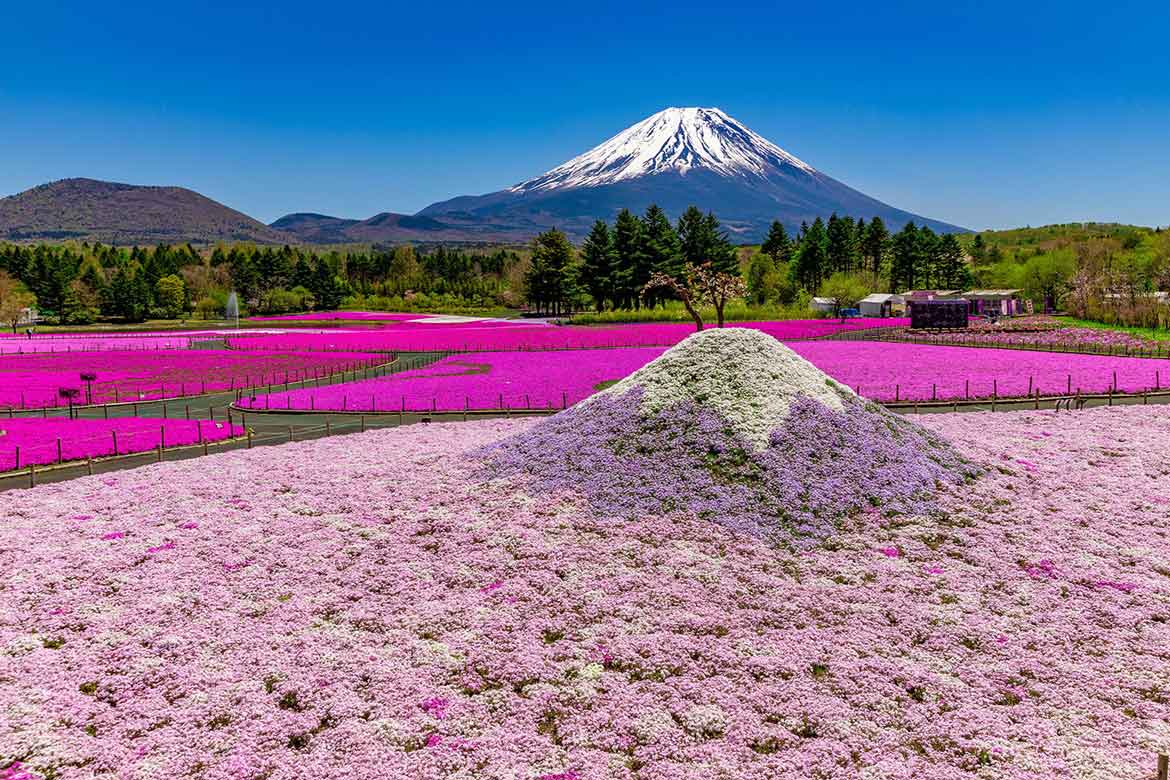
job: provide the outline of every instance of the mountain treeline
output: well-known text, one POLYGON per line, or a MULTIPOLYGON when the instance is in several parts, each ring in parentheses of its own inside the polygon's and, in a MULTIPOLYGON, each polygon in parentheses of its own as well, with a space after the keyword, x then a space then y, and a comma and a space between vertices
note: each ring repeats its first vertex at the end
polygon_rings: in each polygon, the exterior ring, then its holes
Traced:
POLYGON ((588 302, 596 311, 636 309, 661 304, 669 293, 660 290, 645 298, 640 291, 655 272, 679 278, 687 265, 708 262, 718 271, 745 276, 751 303, 793 305, 824 292, 851 305, 870 292, 932 287, 967 288, 972 280, 962 248, 954 235, 938 235, 928 227, 908 223, 896 234, 891 235, 879 217, 867 221, 835 215, 803 224, 797 234, 790 237, 782 223, 776 220, 760 250, 744 260, 714 215, 690 206, 673 226, 662 209, 652 204, 641 217, 623 209, 612 224, 598 220, 577 252, 559 230, 543 233, 533 242, 532 261, 525 278, 525 298, 535 310, 553 314, 582 309, 588 302))
POLYGON ((652 204, 640 218, 623 208, 612 227, 598 219, 577 253, 563 232, 555 229, 542 233, 532 244, 531 263, 524 277, 526 301, 537 311, 555 314, 582 309, 587 299, 599 312, 605 309, 640 309, 644 302, 652 306, 661 300, 662 292, 644 301, 641 292, 654 273, 680 276, 688 263, 699 265, 708 262, 718 271, 739 274, 738 253, 713 213, 705 214, 693 206, 687 209, 673 226, 663 210, 652 204))
POLYGON ((248 313, 277 314, 315 309, 361 308, 416 311, 473 311, 517 305, 525 259, 515 251, 472 252, 440 247, 424 253, 406 245, 385 251, 320 253, 296 247, 219 246, 209 253, 201 253, 190 245, 124 249, 103 244, 30 245, 0 244, 0 273, 20 283, 33 296, 42 317, 65 324, 87 324, 101 317, 115 317, 130 321, 184 317, 194 312, 206 318, 222 316, 229 292, 235 290, 248 313))

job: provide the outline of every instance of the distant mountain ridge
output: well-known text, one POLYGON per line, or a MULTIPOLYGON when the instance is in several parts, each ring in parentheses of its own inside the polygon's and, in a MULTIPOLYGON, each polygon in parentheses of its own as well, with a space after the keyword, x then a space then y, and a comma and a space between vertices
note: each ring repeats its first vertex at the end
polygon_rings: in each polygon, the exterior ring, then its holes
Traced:
POLYGON ((264 244, 522 243, 555 226, 579 242, 598 218, 611 221, 623 207, 639 213, 656 203, 675 219, 691 204, 716 214, 734 242, 761 242, 774 219, 791 229, 833 213, 868 219, 878 215, 895 230, 909 220, 941 232, 967 232, 964 228, 887 205, 822 173, 716 108, 667 108, 635 124, 588 151, 540 175, 503 190, 476 196, 461 196, 432 204, 413 215, 383 212, 366 219, 350 219, 309 212, 291 213, 268 225, 188 189, 114 183, 82 178, 60 180, 0 199, 0 240, 21 241, 87 240, 118 244, 249 242, 264 244))
POLYGON ((297 240, 291 236, 193 191, 179 187, 134 185, 83 178, 72 178, 52 182, 0 199, 0 240, 27 241, 87 240, 120 245, 175 243, 255 242, 265 244, 279 244, 297 240))
POLYGON ((874 199, 822 173, 717 108, 667 108, 630 127, 587 152, 539 176, 501 191, 479 196, 462 196, 427 206, 418 214, 457 224, 504 223, 535 230, 556 226, 576 237, 585 235, 596 218, 611 220, 622 207, 639 212, 654 202, 675 218, 690 204, 715 212, 734 239, 745 242, 762 240, 773 220, 779 220, 791 229, 832 213, 868 219, 876 215, 895 227, 912 220, 940 232, 968 232, 962 227, 902 210, 874 199))

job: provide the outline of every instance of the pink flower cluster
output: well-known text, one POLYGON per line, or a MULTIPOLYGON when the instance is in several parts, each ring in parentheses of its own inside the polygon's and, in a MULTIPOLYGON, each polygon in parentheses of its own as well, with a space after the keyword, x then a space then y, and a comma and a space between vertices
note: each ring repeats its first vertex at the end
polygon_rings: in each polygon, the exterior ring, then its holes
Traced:
POLYGON ((175 397, 302 380, 333 374, 357 366, 367 366, 386 361, 384 357, 362 353, 257 353, 220 350, 183 350, 154 352, 124 351, 73 352, 57 354, 8 355, 0 358, 0 408, 34 408, 63 406, 69 403, 58 395, 61 388, 74 388, 80 392, 74 403, 107 403, 175 397), (91 384, 81 380, 80 375, 87 372, 97 375, 91 384))
MULTIPOLYGON (((318 351, 339 350, 400 352, 405 351, 488 351, 551 350, 674 345, 694 332, 694 326, 682 323, 635 324, 616 326, 551 326, 543 324, 514 324, 510 322, 476 322, 437 324, 424 321, 403 323, 379 331, 307 333, 288 332, 264 335, 247 335, 228 338, 232 348, 244 350, 301 350, 318 351)), ((729 327, 752 327, 783 341, 813 339, 836 333, 883 327, 906 326, 909 320, 890 318, 858 318, 843 321, 827 319, 729 323, 729 327)))
POLYGON ((1162 359, 1123 357, 1070 353, 955 347, 886 342, 815 341, 789 344, 791 348, 838 381, 860 391, 865 397, 884 402, 899 400, 959 400, 967 398, 1022 397, 1038 391, 1044 396, 1063 395, 1068 392, 1107 393, 1111 388, 1128 393, 1165 389, 1170 385, 1170 361, 1162 359))
POLYGON ((102 334, 90 336, 65 335, 61 336, 36 336, 31 339, 12 336, 0 339, 0 355, 11 355, 53 353, 67 353, 110 350, 125 351, 151 351, 185 349, 189 347, 192 338, 186 335, 176 335, 158 336, 143 334, 136 334, 129 336, 118 334, 102 334))
POLYGON ((1029 347, 1091 352, 1130 351, 1166 354, 1170 349, 1170 344, 1138 336, 1124 331, 1083 327, 1064 326, 1053 317, 1037 316, 1001 320, 993 324, 983 320, 973 320, 965 332, 932 334, 916 331, 907 334, 917 341, 926 340, 936 344, 1029 347))
POLYGON ((319 312, 249 317, 249 321, 272 322, 292 321, 290 322, 345 321, 397 322, 424 319, 429 315, 416 313, 377 312, 355 311, 319 311, 319 312))
POLYGON ((1083 412, 929 416, 924 422, 982 460, 990 473, 969 485, 945 489, 936 515, 884 517, 865 513, 821 547, 793 554, 684 513, 629 517, 590 512, 573 492, 533 499, 519 480, 477 481, 466 453, 528 428, 528 420, 421 426, 221 455, 6 494, 0 534, 0 678, 0 755, 36 777, 124 776, 257 778, 354 777, 694 780, 711 777, 1000 779, 1145 777, 1170 741, 1170 512, 1163 475, 1170 472, 1170 409, 1128 407, 1083 412))
POLYGON ((118 418, 107 420, 52 418, 0 419, 0 471, 120 454, 129 454, 153 450, 161 443, 165 447, 179 446, 218 441, 244 434, 242 426, 209 420, 182 420, 139 418, 118 418))
POLYGON ((483 352, 447 358, 423 368, 367 380, 246 397, 239 403, 246 408, 351 411, 438 411, 563 408, 592 395, 605 383, 619 380, 660 355, 662 348, 626 348, 575 353, 483 352))

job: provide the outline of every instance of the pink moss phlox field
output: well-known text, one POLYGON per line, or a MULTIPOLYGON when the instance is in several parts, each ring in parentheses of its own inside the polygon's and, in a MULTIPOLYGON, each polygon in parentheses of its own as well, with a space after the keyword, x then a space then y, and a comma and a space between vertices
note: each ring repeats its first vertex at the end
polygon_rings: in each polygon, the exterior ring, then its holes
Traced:
MULTIPOLYGON (((863 396, 880 401, 960 400, 965 398, 1020 397, 1037 390, 1047 396, 1071 392, 1102 393, 1112 388, 1116 371, 1118 392, 1142 392, 1170 385, 1170 360, 938 346, 888 342, 819 341, 790 342, 789 347, 838 381, 860 391, 863 396)), ((403 408, 414 411, 513 408, 560 408, 564 399, 570 405, 592 394, 600 383, 622 378, 664 352, 662 348, 627 348, 602 350, 485 353, 446 358, 422 369, 364 381, 257 396, 255 402, 246 397, 240 404, 249 407, 393 412, 403 408)))
POLYGON ((295 321, 344 321, 401 322, 426 318, 429 315, 416 313, 349 311, 324 311, 305 313, 248 317, 250 321, 266 322, 295 321))
POLYGON ((626 348, 610 350, 591 350, 571 353, 543 352, 478 353, 447 358, 423 368, 371 379, 317 388, 309 388, 243 398, 239 405, 252 408, 370 411, 456 411, 466 409, 533 409, 563 408, 593 394, 601 383, 619 380, 661 354, 661 348, 626 348))
POLYGON ((54 464, 58 459, 57 439, 61 442, 61 459, 66 461, 114 455, 114 432, 119 455, 154 450, 161 442, 167 447, 193 444, 203 441, 213 442, 244 434, 242 426, 207 420, 171 420, 140 418, 118 418, 107 420, 52 418, 0 419, 0 472, 22 466, 54 464))
POLYGON ((1037 390, 1043 395, 1063 395, 1067 392, 1104 393, 1114 386, 1121 392, 1142 392, 1170 386, 1170 361, 1164 359, 1120 357, 1086 354, 970 348, 889 342, 812 341, 789 344, 792 349, 838 381, 860 390, 861 395, 878 401, 909 400, 963 400, 969 389, 970 398, 990 398, 996 391, 1000 397, 1021 397, 1037 390))
POLYGON ((106 350, 129 351, 151 351, 188 349, 191 339, 187 335, 153 336, 137 334, 131 337, 110 334, 91 336, 37 336, 31 339, 16 337, 0 338, 0 355, 89 352, 106 350))
POLYGON ((1166 349, 1166 343, 1118 330, 1065 325, 1055 318, 1044 315, 1035 315, 1002 320, 992 323, 981 320, 972 321, 967 332, 961 335, 963 339, 990 344, 1052 346, 1063 348, 1097 348, 1166 349))
POLYGON ((61 388, 74 388, 80 391, 75 403, 87 403, 87 383, 80 379, 81 372, 93 372, 97 378, 92 384, 93 403, 157 399, 259 385, 283 383, 287 374, 290 382, 339 372, 353 366, 384 362, 389 358, 365 353, 264 353, 185 349, 156 352, 110 351, 0 356, 0 408, 34 408, 62 406, 66 403, 58 394, 61 388))
POLYGON ((945 491, 936 516, 869 520, 797 555, 684 513, 630 519, 593 514, 574 493, 533 498, 514 480, 479 483, 463 454, 530 428, 529 420, 422 426, 212 456, 5 494, 0 556, 6 579, 0 597, 0 757, 37 777, 188 777, 289 780, 311 777, 687 780, 703 778, 1017 780, 1057 777, 1125 779, 1152 776, 1155 754, 1170 742, 1170 533, 1165 481, 1170 469, 1170 408, 1130 407, 1061 414, 937 415, 923 421, 978 456, 990 473, 971 486, 945 491))
MULTIPOLYGON (((503 327, 481 322, 432 324, 425 322, 404 323, 378 331, 308 334, 290 332, 270 335, 229 337, 230 346, 243 350, 347 350, 364 351, 490 351, 545 350, 646 346, 672 346, 694 333, 694 326, 683 323, 634 324, 615 326, 556 326, 527 324, 503 327)), ((728 323, 728 327, 748 327, 760 330, 782 341, 820 338, 834 333, 883 327, 908 326, 909 320, 893 318, 856 318, 843 321, 826 319, 728 323)))

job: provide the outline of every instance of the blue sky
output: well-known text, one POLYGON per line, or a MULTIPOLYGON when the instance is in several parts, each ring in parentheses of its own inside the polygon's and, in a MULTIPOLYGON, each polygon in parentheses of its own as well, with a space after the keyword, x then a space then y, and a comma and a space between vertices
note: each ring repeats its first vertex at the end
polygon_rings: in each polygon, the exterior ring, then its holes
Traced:
POLYGON ((364 218, 380 211, 414 212, 439 199, 496 190, 542 172, 667 105, 718 106, 822 171, 898 207, 978 229, 1092 219, 1165 225, 1170 216, 1170 2, 1015 1, 1011 2, 675 3, 653 7, 630 3, 335 3, 108 3, 39 1, 6 6, 0 58, 0 196, 69 175, 189 187, 268 222, 293 210, 364 218))

